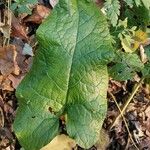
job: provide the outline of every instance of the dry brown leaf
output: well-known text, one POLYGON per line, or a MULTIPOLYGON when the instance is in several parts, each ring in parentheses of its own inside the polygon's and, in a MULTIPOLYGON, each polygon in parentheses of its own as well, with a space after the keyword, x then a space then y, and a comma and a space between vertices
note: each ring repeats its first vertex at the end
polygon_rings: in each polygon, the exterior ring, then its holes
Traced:
POLYGON ((148 109, 145 110, 145 114, 147 118, 146 121, 143 121, 145 128, 146 126, 146 131, 147 129, 150 133, 150 106, 146 108, 148 109))
POLYGON ((26 71, 27 66, 28 68, 28 64, 25 62, 26 58, 23 54, 23 52, 24 42, 19 38, 15 38, 13 41, 13 45, 17 46, 16 47, 17 55, 16 61, 20 69, 21 74, 22 73, 25 73, 26 71))
POLYGON ((26 28, 26 27, 21 24, 19 19, 17 18, 13 15, 12 18, 12 22, 11 27, 12 25, 11 36, 14 37, 18 37, 22 39, 27 41, 28 39, 26 28))
POLYGON ((148 107, 147 107, 145 111, 145 115, 149 118, 150 118, 150 106, 148 107))
POLYGON ((4 76, 0 75, 0 85, 3 81, 3 77, 4 76))
POLYGON ((33 61, 33 57, 30 57, 24 61, 26 62, 27 66, 25 71, 28 72, 29 72, 30 68, 31 69, 33 61))
POLYGON ((37 24, 41 24, 44 19, 49 15, 50 11, 50 9, 42 5, 38 5, 34 8, 33 13, 32 15, 25 18, 24 21, 25 22, 32 22, 37 24))
POLYGON ((67 136, 62 134, 63 135, 59 135, 54 138, 50 143, 41 149, 42 150, 72 150, 76 145, 75 141, 67 136))
POLYGON ((0 82, 0 89, 2 89, 8 91, 13 91, 14 89, 13 87, 12 89, 11 81, 7 78, 3 78, 2 82, 0 82))
POLYGON ((8 77, 8 79, 12 81, 12 86, 15 90, 16 89, 24 77, 26 75, 13 76, 15 75, 10 74, 8 77))
POLYGON ((1 24, 0 26, 0 30, 3 34, 5 38, 9 38, 9 34, 10 26, 8 25, 3 25, 1 24))
POLYGON ((3 15, 1 15, 0 20, 0 31, 4 34, 2 35, 6 38, 9 38, 10 34, 11 22, 11 11, 5 10, 3 10, 3 15))
POLYGON ((145 55, 145 50, 143 46, 141 44, 140 47, 140 53, 141 61, 144 63, 146 63, 148 60, 146 53, 145 55))
POLYGON ((16 74, 17 76, 19 73, 19 68, 16 61, 17 54, 16 47, 14 45, 10 45, 8 46, 0 47, 0 70, 2 74, 2 75, 6 76, 12 73, 16 74))
POLYGON ((150 137, 148 137, 146 138, 140 142, 140 150, 149 150, 150 148, 150 137))

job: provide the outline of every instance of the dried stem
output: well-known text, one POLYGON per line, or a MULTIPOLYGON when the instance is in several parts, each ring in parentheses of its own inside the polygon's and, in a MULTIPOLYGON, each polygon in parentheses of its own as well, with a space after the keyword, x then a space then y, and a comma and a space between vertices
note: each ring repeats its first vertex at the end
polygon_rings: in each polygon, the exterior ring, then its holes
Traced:
POLYGON ((7 41, 7 45, 9 45, 10 41, 11 27, 12 17, 10 9, 11 4, 11 0, 8 0, 8 18, 9 32, 9 36, 7 41))
POLYGON ((116 99, 114 95, 110 92, 108 92, 110 96, 111 96, 115 103, 122 117, 126 127, 127 131, 132 142, 134 146, 137 150, 139 150, 139 149, 133 139, 129 129, 128 126, 128 125, 124 116, 121 109, 120 108, 119 104, 118 104, 116 99))
POLYGON ((116 118, 114 122, 111 127, 112 128, 120 118, 124 113, 129 104, 135 95, 142 83, 144 79, 142 78, 134 87, 134 88, 131 94, 127 100, 124 106, 123 105, 123 110, 122 108, 121 112, 116 118))

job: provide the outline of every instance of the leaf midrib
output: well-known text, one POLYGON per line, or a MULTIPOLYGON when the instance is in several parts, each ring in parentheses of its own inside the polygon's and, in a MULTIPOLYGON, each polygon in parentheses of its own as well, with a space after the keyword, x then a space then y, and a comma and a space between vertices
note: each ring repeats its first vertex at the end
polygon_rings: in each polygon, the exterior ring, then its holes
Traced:
POLYGON ((73 66, 73 62, 76 48, 78 43, 77 42, 78 38, 79 26, 80 17, 78 4, 78 0, 76 0, 77 9, 78 15, 78 19, 77 28, 76 39, 75 43, 76 41, 75 45, 72 58, 71 61, 71 65, 69 73, 68 83, 67 87, 66 100, 66 105, 68 103, 69 89, 70 85, 69 87, 70 83, 71 75, 73 66))

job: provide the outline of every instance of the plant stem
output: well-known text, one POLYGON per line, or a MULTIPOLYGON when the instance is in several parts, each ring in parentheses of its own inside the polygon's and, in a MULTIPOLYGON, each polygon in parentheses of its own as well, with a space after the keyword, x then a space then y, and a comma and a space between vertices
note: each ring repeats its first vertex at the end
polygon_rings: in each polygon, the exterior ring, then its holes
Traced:
POLYGON ((124 116, 122 113, 122 112, 119 105, 118 104, 116 99, 114 95, 110 92, 108 92, 109 94, 112 98, 116 104, 117 107, 122 117, 126 127, 127 131, 132 142, 134 146, 137 150, 139 150, 139 149, 133 139, 129 129, 128 126, 128 125, 124 116))
POLYGON ((136 84, 135 85, 133 90, 131 94, 127 100, 124 106, 123 107, 123 108, 120 113, 116 118, 114 122, 111 126, 111 129, 113 127, 120 118, 124 113, 129 104, 135 95, 141 85, 142 81, 143 83, 144 78, 140 78, 142 79, 136 84))
POLYGON ((12 16, 10 8, 11 4, 11 0, 8 0, 8 19, 9 31, 9 35, 7 43, 8 46, 10 42, 10 40, 11 28, 12 16))

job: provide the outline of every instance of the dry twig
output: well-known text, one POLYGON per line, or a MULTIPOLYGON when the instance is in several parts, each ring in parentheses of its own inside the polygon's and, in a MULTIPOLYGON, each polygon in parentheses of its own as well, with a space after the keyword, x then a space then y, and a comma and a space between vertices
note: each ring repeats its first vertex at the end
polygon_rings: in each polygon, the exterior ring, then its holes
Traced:
POLYGON ((135 95, 142 83, 144 79, 142 78, 134 87, 134 88, 131 94, 127 100, 124 106, 123 105, 123 109, 122 109, 120 114, 117 116, 111 127, 112 128, 120 118, 124 113, 129 104, 135 95))
POLYGON ((129 129, 128 126, 128 125, 122 111, 120 108, 119 104, 118 104, 114 95, 110 92, 108 92, 110 96, 111 96, 115 103, 119 111, 121 116, 122 116, 124 122, 128 133, 131 140, 134 146, 137 150, 139 150, 139 149, 133 139, 129 129))

